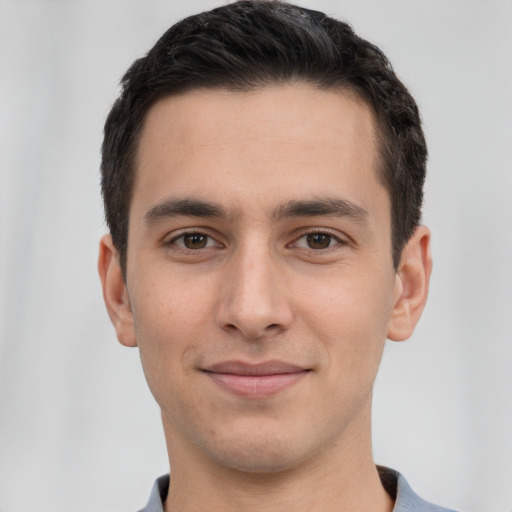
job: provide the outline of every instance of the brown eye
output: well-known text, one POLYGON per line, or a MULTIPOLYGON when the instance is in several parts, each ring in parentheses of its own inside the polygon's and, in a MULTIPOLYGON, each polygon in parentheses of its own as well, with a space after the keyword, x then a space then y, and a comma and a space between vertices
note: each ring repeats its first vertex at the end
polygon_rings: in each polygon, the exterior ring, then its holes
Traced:
POLYGON ((306 236, 306 241, 309 248, 314 249, 324 249, 328 248, 331 244, 332 237, 328 234, 322 233, 311 233, 306 236))
POLYGON ((209 237, 207 235, 198 233, 190 233, 192 234, 187 234, 183 236, 183 244, 186 248, 191 249, 202 249, 207 246, 209 237))

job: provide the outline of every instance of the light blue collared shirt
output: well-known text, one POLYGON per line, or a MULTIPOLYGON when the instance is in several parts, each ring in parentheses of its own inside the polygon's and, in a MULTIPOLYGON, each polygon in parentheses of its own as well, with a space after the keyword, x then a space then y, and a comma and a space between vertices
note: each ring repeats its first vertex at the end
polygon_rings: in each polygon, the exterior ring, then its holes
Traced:
MULTIPOLYGON (((456 512, 448 509, 426 502, 415 493, 401 474, 391 469, 379 467, 379 472, 384 485, 387 491, 392 495, 396 494, 395 504, 392 512, 456 512)), ((147 506, 139 512, 163 512, 163 504, 167 496, 170 479, 168 474, 157 479, 154 485, 147 506)))

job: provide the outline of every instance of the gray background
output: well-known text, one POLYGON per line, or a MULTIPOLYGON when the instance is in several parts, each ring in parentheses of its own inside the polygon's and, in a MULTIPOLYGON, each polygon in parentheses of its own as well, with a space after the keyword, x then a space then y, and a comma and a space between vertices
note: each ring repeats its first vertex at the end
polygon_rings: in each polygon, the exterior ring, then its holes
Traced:
MULTIPOLYGON (((181 2, 120 0, 100 1, 0 0, 0 283, 0 512, 134 511, 144 503, 154 478, 166 471, 167 460, 158 411, 144 383, 137 352, 118 345, 103 306, 96 271, 97 242, 104 228, 98 186, 99 151, 104 118, 117 92, 117 82, 132 60, 145 52, 168 26, 183 16, 219 4, 209 0, 181 2)), ((299 2, 350 21, 360 34, 381 46, 417 99, 422 111, 431 153, 424 220, 432 229, 435 264, 430 301, 412 341, 387 345, 375 392, 375 454, 377 462, 399 469, 423 497, 468 511, 512 511, 512 371, 511 317, 512 313, 512 172, 512 2, 508 0, 366 0, 299 2)))

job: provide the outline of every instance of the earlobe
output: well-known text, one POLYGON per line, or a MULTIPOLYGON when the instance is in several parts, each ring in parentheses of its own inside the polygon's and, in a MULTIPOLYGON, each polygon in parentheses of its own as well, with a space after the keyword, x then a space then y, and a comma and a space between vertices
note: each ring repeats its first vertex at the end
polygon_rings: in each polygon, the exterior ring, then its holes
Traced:
POLYGON ((126 346, 133 347, 137 345, 135 335, 132 311, 117 252, 110 235, 104 235, 100 242, 98 262, 98 270, 102 286, 105 304, 111 321, 116 331, 117 337, 120 343, 126 346))
POLYGON ((430 245, 430 230, 424 226, 418 226, 403 250, 399 267, 396 274, 393 308, 388 326, 387 337, 394 341, 402 341, 407 339, 411 336, 424 308, 428 296, 429 284, 432 266, 432 261, 430 245))

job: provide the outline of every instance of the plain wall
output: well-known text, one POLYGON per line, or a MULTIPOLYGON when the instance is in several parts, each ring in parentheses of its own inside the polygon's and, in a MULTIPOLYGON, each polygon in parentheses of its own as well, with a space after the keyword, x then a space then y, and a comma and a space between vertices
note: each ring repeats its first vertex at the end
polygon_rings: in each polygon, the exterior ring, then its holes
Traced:
MULTIPOLYGON (((118 81, 131 62, 146 52, 166 28, 182 17, 219 4, 213 1, 76 0, 72 2, 1 0, 0 5, 0 283, 0 508, 1 512, 127 511, 143 507, 154 479, 167 470, 167 458, 158 410, 144 382, 137 351, 120 347, 105 312, 96 271, 97 241, 105 231, 99 189, 99 155, 104 119, 118 91, 118 81)), ((511 316, 512 310, 512 2, 508 0, 326 0, 299 2, 352 22, 357 32, 383 48, 420 105, 430 151, 424 220, 433 230, 434 271, 429 304, 412 340, 387 346, 375 389, 374 440, 376 462, 399 469, 419 494, 432 501, 470 512, 512 510, 512 370, 511 316)))

